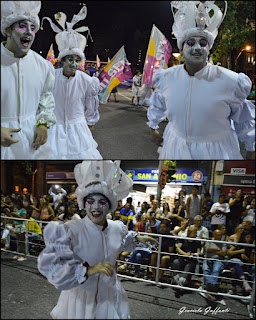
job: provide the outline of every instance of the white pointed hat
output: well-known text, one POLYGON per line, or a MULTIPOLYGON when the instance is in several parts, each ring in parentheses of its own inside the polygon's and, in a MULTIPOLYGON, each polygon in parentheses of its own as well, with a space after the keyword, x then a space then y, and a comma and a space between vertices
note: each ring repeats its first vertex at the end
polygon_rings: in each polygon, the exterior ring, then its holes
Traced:
POLYGON ((53 23, 51 19, 47 17, 43 17, 42 24, 44 19, 48 20, 54 32, 58 33, 55 38, 59 51, 58 59, 60 62, 64 56, 76 54, 83 60, 85 60, 84 51, 87 41, 86 37, 78 32, 83 32, 88 31, 90 36, 90 32, 88 27, 84 26, 74 29, 73 28, 74 25, 81 20, 84 20, 87 15, 87 7, 84 5, 78 14, 74 15, 70 23, 66 22, 67 17, 65 13, 61 12, 56 13, 54 16, 56 20, 59 24, 62 27, 63 31, 57 26, 53 23), (65 29, 65 22, 67 27, 65 29))
POLYGON ((204 36, 208 40, 209 48, 211 49, 213 45, 215 39, 218 33, 218 29, 225 17, 227 9, 227 1, 225 1, 225 11, 223 15, 219 7, 214 4, 215 1, 205 1, 204 3, 199 1, 171 1, 171 7, 174 18, 174 21, 172 29, 174 34, 177 39, 177 44, 179 49, 182 49, 183 44, 189 37, 194 36, 204 36), (174 14, 174 7, 177 10, 174 14))
POLYGON ((115 210, 117 206, 117 201, 127 197, 132 187, 133 183, 132 179, 126 175, 120 167, 120 161, 102 160, 93 160, 91 161, 85 161, 75 166, 74 171, 75 178, 78 185, 76 191, 78 204, 80 209, 84 209, 84 198, 90 194, 97 193, 103 194, 106 198, 107 197, 111 204, 111 211, 115 210))
POLYGON ((6 36, 6 34, 5 30, 13 24, 18 21, 23 20, 28 20, 35 24, 35 32, 39 31, 40 21, 38 15, 39 12, 41 8, 41 1, 1 1, 1 31, 4 36, 6 36))

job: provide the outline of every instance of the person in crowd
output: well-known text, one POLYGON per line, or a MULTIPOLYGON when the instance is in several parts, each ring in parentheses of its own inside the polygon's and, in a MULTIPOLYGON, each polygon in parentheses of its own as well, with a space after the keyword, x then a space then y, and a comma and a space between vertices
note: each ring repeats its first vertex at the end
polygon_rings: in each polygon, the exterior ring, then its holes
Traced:
POLYGON ((194 217, 194 224, 190 226, 192 226, 196 228, 197 230, 197 238, 204 239, 208 239, 209 237, 209 232, 207 228, 203 226, 202 225, 202 221, 203 219, 201 215, 198 215, 194 217))
MULTIPOLYGON (((223 261, 227 254, 227 245, 225 244, 214 242, 207 242, 205 246, 206 258, 209 258, 203 261, 203 268, 202 266, 204 277, 204 281, 207 291, 216 292, 220 291, 219 290, 218 277, 224 269, 224 265, 223 261)), ((221 231, 217 229, 214 230, 212 240, 221 241, 222 235, 221 231)))
POLYGON ((252 225, 252 232, 255 233, 255 199, 254 197, 251 201, 251 203, 247 205, 245 209, 242 212, 242 214, 243 222, 248 221, 250 221, 252 225))
POLYGON ((31 220, 31 222, 26 220, 25 225, 28 230, 28 238, 27 245, 26 249, 27 253, 30 253, 29 248, 29 243, 30 243, 32 239, 41 239, 42 237, 42 231, 39 225, 34 218, 30 217, 28 213, 26 216, 27 219, 31 220))
POLYGON ((181 189, 178 194, 179 202, 180 200, 180 205, 182 205, 185 211, 186 207, 186 203, 187 199, 186 191, 183 189, 181 189))
POLYGON ((196 265, 198 260, 192 257, 197 257, 201 255, 201 242, 192 240, 197 237, 197 228, 190 226, 187 231, 187 236, 190 240, 185 239, 177 242, 176 252, 182 257, 178 257, 172 262, 173 277, 174 283, 183 286, 188 286, 191 279, 191 273, 195 272, 196 265), (185 272, 178 272, 183 271, 185 272))
MULTIPOLYGON (((218 202, 213 204, 210 210, 211 218, 211 228, 212 232, 217 228, 219 224, 223 224, 226 225, 226 221, 227 217, 230 213, 230 211, 229 204, 225 202, 226 196, 225 194, 220 194, 218 200, 218 202)), ((234 224, 233 227, 234 229, 234 224)))
POLYGON ((251 233, 252 238, 255 239, 255 230, 253 228, 251 221, 247 220, 242 222, 242 227, 243 225, 244 231, 246 231, 247 233, 247 231, 251 233))
POLYGON ((158 215, 160 215, 161 216, 163 212, 162 211, 159 207, 158 209, 158 201, 157 199, 153 199, 151 203, 151 207, 152 208, 148 209, 147 213, 147 217, 148 219, 150 218, 150 214, 151 212, 155 212, 157 216, 158 215))
MULTIPOLYGON (((149 214, 149 218, 147 222, 146 221, 145 231, 147 232, 149 227, 151 227, 151 228, 153 227, 157 229, 156 233, 160 233, 160 227, 161 221, 157 219, 156 218, 156 212, 152 211, 149 214)), ((148 217, 148 212, 147 215, 148 217)))
POLYGON ((133 251, 136 247, 138 242, 155 244, 156 240, 148 236, 139 236, 135 231, 129 231, 124 223, 105 219, 107 213, 116 209, 117 205, 117 200, 127 196, 133 183, 131 179, 121 170, 117 161, 84 161, 74 168, 75 177, 78 184, 77 191, 78 204, 80 208, 86 207, 87 214, 84 219, 71 221, 66 223, 58 222, 52 222, 44 229, 44 238, 46 247, 40 254, 38 258, 38 269, 55 287, 62 291, 57 304, 51 312, 52 318, 79 319, 106 319, 121 318, 128 319, 130 315, 127 296, 118 279, 114 265, 119 254, 123 251, 133 251))
POLYGON ((128 201, 124 206, 125 207, 120 210, 120 220, 126 225, 127 225, 128 230, 133 230, 133 221, 134 213, 132 209, 131 211, 131 205, 128 201))
POLYGON ((171 227, 172 231, 176 226, 179 226, 179 222, 183 220, 184 220, 185 216, 185 212, 184 208, 180 203, 179 199, 175 199, 174 202, 174 206, 171 211, 169 215, 169 218, 171 223, 171 227))
POLYGON ((65 204, 65 209, 63 214, 58 215, 58 219, 63 221, 66 222, 70 220, 74 220, 81 219, 81 218, 76 212, 76 207, 74 202, 70 201, 66 203, 65 204))
POLYGON ((135 215, 135 209, 133 203, 132 205, 133 200, 132 197, 127 197, 126 202, 130 204, 130 208, 133 212, 135 215))
POLYGON ((123 207, 122 200, 118 200, 117 210, 119 210, 120 211, 123 207))
MULTIPOLYGON (((10 236, 14 234, 15 234, 15 221, 12 219, 1 219, 1 244, 4 244, 4 250, 10 250, 10 236)), ((9 208, 5 208, 1 213, 1 217, 13 217, 12 213, 9 208)))
POLYGON ((228 237, 227 232, 226 225, 222 224, 221 224, 219 225, 218 225, 217 229, 221 231, 222 236, 220 240, 223 241, 229 241, 229 235, 228 237))
POLYGON ((202 224, 203 226, 207 228, 210 235, 212 234, 211 225, 211 215, 210 210, 212 206, 213 203, 210 201, 206 201, 202 209, 201 215, 203 219, 202 224))
POLYGON ((171 5, 174 16, 173 32, 177 40, 178 47, 185 59, 185 63, 168 69, 158 69, 153 76, 153 85, 156 89, 151 97, 151 104, 148 110, 148 124, 152 138, 159 147, 159 159, 198 159, 202 160, 223 159, 227 160, 236 159, 243 159, 240 151, 239 140, 245 143, 247 152, 246 156, 247 160, 255 158, 255 105, 247 99, 252 83, 249 77, 243 73, 238 73, 216 65, 212 65, 207 62, 208 56, 218 32, 218 28, 223 19, 221 10, 217 6, 210 10, 208 2, 185 1, 180 5, 180 1, 172 1, 171 5), (158 124, 167 117, 169 122, 165 129, 163 137, 157 132, 158 124), (209 16, 213 10, 215 16, 209 16))
POLYGON ((241 224, 240 224, 234 228, 234 233, 229 237, 229 241, 232 242, 239 243, 241 239, 241 237, 244 231, 244 226, 241 224))
POLYGON ((214 202, 212 198, 210 193, 209 192, 205 192, 204 194, 204 198, 201 203, 201 213, 203 209, 205 204, 208 202, 212 203, 211 204, 211 206, 214 202))
POLYGON ((120 215, 120 211, 119 210, 115 210, 113 213, 112 219, 113 221, 120 220, 121 219, 120 215))
POLYGON ((67 195, 67 194, 66 190, 60 187, 60 186, 56 186, 54 187, 50 187, 49 192, 48 190, 49 196, 50 194, 53 198, 53 202, 54 210, 55 210, 59 203, 62 199, 63 197, 67 195))
POLYGON ((149 208, 148 204, 145 200, 141 205, 140 209, 136 214, 135 216, 138 223, 139 221, 140 223, 142 215, 147 213, 147 211, 149 208))
POLYGON ((137 206, 135 208, 135 213, 137 216, 138 212, 142 211, 141 210, 141 203, 142 202, 138 201, 137 206))
POLYGON ((160 220, 161 219, 169 219, 170 217, 170 208, 168 203, 166 202, 164 202, 162 208, 163 208, 162 210, 162 214, 158 213, 156 216, 156 218, 160 220))
POLYGON ((199 194, 198 196, 199 187, 196 185, 195 184, 192 188, 192 193, 187 199, 186 206, 186 210, 187 218, 189 219, 190 223, 191 224, 192 224, 196 215, 200 214, 201 198, 199 194))
POLYGON ((37 195, 35 195, 33 200, 33 204, 30 205, 30 207, 32 210, 31 217, 36 220, 40 220, 40 197, 37 195))
MULTIPOLYGON (((241 261, 244 263, 243 268, 244 271, 249 273, 250 276, 252 281, 254 280, 255 272, 255 246, 253 247, 244 247, 245 251, 245 253, 242 253, 241 256, 241 261)), ((255 245, 255 243, 252 235, 250 231, 244 230, 242 237, 242 243, 253 244, 255 245)))
POLYGON ((141 78, 141 72, 138 70, 137 69, 133 78, 132 93, 132 99, 131 104, 134 105, 139 105, 140 96, 141 78))
MULTIPOLYGON (((145 230, 146 227, 147 219, 145 215, 142 215, 141 220, 135 223, 134 230, 137 232, 146 232, 146 228, 145 230)), ((148 229, 149 231, 149 228, 148 229)))
POLYGON ((112 93, 114 97, 114 100, 116 103, 120 101, 118 100, 117 99, 117 95, 116 97, 118 90, 117 92, 117 87, 118 86, 114 87, 110 93, 107 101, 108 101, 109 103, 110 99, 112 93))
POLYGON ((182 238, 183 237, 187 237, 187 232, 189 224, 189 220, 187 219, 183 219, 185 220, 180 221, 179 226, 175 226, 174 230, 172 230, 172 233, 177 236, 182 238))
POLYGON ((54 70, 52 65, 38 54, 31 49, 36 33, 39 29, 40 20, 38 15, 41 7, 41 1, 6 1, 1 3, 1 31, 3 36, 8 38, 1 45, 1 69, 2 79, 6 79, 1 84, 1 159, 48 159, 53 157, 52 149, 47 141, 47 134, 49 128, 54 125, 56 121, 54 113, 55 104, 53 95, 54 77, 54 70))
MULTIPOLYGON (((170 265, 173 260, 173 256, 172 255, 168 255, 168 253, 174 254, 175 252, 175 242, 174 238, 172 238, 162 237, 162 247, 157 249, 161 252, 160 268, 166 268, 170 265)), ((168 221, 164 220, 160 222, 160 231, 159 233, 163 235, 173 236, 173 235, 170 231, 170 224, 168 221)), ((151 256, 151 260, 150 264, 152 268, 152 279, 154 280, 156 279, 156 275, 157 257, 157 253, 153 252, 151 256)), ((164 270, 160 269, 159 272, 159 276, 158 280, 161 282, 163 275, 164 270)))
MULTIPOLYGON (((57 120, 56 124, 49 132, 49 140, 53 149, 55 159, 83 159, 102 159, 102 157, 97 149, 98 145, 94 139, 91 132, 98 121, 100 116, 98 111, 99 103, 98 95, 100 83, 98 77, 91 77, 82 71, 78 69, 81 63, 85 59, 84 50, 87 42, 86 37, 79 33, 79 29, 73 29, 74 25, 85 18, 87 13, 87 8, 84 4, 78 14, 76 14, 70 23, 66 22, 68 28, 63 31, 53 24, 50 18, 46 17, 42 18, 48 20, 53 29, 57 34, 55 39, 58 46, 59 52, 58 59, 62 65, 62 69, 55 70, 55 83, 53 92, 56 105, 54 112, 57 120)), ((59 19, 66 18, 65 13, 58 12, 59 19)))
POLYGON ((227 217, 227 231, 228 235, 231 235, 235 226, 236 226, 242 222, 242 214, 247 205, 246 198, 248 197, 244 196, 246 197, 243 196, 243 191, 240 189, 238 189, 235 194, 235 197, 232 197, 230 198, 228 203, 230 208, 230 213, 227 217))
MULTIPOLYGON (((55 217, 55 213, 53 209, 50 205, 48 199, 44 197, 41 197, 40 200, 40 208, 39 206, 40 214, 40 220, 45 221, 51 221, 52 218, 55 217)), ((46 226, 41 224, 41 227, 42 229, 46 226)))
POLYGON ((67 196, 69 201, 76 201, 76 196, 77 198, 76 191, 76 186, 74 185, 71 186, 71 190, 70 192, 67 196))

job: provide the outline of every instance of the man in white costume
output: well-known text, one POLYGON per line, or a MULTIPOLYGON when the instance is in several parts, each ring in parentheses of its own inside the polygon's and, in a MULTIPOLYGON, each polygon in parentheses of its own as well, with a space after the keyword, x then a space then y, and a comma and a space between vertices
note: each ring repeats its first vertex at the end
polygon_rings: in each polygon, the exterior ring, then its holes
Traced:
POLYGON ((7 41, 1 44, 1 159, 43 159, 52 158, 52 152, 47 139, 47 131, 55 122, 55 116, 53 112, 55 105, 52 92, 54 84, 54 70, 50 64, 38 54, 30 49, 40 25, 38 14, 41 7, 41 1, 1 1, 1 31, 3 35, 7 37, 7 41))
MULTIPOLYGON (((153 140, 159 145, 164 144, 159 149, 159 159, 226 159, 243 159, 239 146, 239 140, 245 143, 247 154, 246 159, 255 158, 255 106, 246 99, 250 91, 251 85, 250 79, 243 73, 238 74, 221 66, 211 65, 206 61, 218 32, 218 28, 222 22, 224 17, 220 9, 211 1, 202 2, 198 1, 172 1, 170 6, 178 10, 174 14, 173 32, 177 39, 178 47, 185 57, 185 64, 172 67, 166 70, 160 69, 156 72, 153 78, 153 85, 156 89, 151 98, 151 105, 148 110, 148 122, 153 140), (162 138, 157 130, 157 125, 167 117, 169 121, 162 138), (211 10, 215 13, 210 17, 211 10)), ((227 8, 227 1, 225 1, 225 12, 227 8)))
POLYGON ((75 24, 81 20, 84 20, 87 14, 87 7, 84 5, 78 14, 73 17, 71 23, 66 22, 66 13, 60 12, 54 15, 56 20, 62 27, 63 31, 47 17, 42 18, 48 20, 53 30, 57 32, 56 41, 59 51, 58 60, 61 61, 63 68, 55 70, 55 77, 54 96, 56 105, 55 112, 57 123, 49 132, 49 140, 54 152, 55 159, 102 159, 102 157, 97 149, 97 144, 93 137, 91 132, 94 126, 99 121, 99 114, 98 110, 99 102, 98 98, 99 88, 99 81, 97 77, 91 77, 83 71, 77 70, 81 62, 85 60, 84 51, 87 42, 85 37, 78 32, 89 31, 88 27, 84 26, 74 30, 72 29, 75 24), (65 22, 68 27, 65 29, 65 22))
POLYGON ((140 96, 141 78, 141 72, 138 70, 137 70, 134 77, 133 76, 132 93, 132 100, 131 104, 133 104, 138 105, 140 100, 140 96))
POLYGON ((128 231, 127 227, 120 221, 107 220, 106 217, 110 210, 114 212, 117 206, 117 200, 127 197, 132 186, 133 182, 119 167, 119 161, 85 161, 75 166, 74 173, 78 186, 76 190, 80 210, 85 206, 87 214, 83 219, 70 221, 66 223, 58 222, 51 222, 44 228, 44 238, 46 247, 38 257, 38 270, 58 289, 63 290, 56 305, 51 313, 53 319, 125 319, 130 318, 128 300, 126 294, 117 277, 115 266, 117 258, 122 251, 132 252, 139 241, 145 244, 158 242, 149 236, 139 236, 135 231, 128 231))

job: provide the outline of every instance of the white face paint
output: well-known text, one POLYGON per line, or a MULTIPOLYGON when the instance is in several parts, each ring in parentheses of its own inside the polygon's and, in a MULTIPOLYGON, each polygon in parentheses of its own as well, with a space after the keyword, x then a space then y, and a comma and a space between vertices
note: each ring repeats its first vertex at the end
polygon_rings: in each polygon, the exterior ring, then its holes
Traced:
POLYGON ((198 68, 200 66, 203 68, 205 66, 209 52, 209 45, 207 39, 203 37, 199 36, 197 37, 191 37, 185 41, 184 45, 183 46, 183 54, 187 65, 198 68))
POLYGON ((30 49, 32 45, 35 38, 35 26, 31 21, 27 20, 22 20, 13 24, 10 28, 6 29, 7 39, 7 41, 6 48, 10 51, 14 53, 15 57, 21 58, 21 57, 25 56, 30 49))
POLYGON ((68 77, 70 76, 74 76, 80 64, 81 60, 81 58, 77 55, 69 55, 65 57, 64 57, 62 62, 63 68, 63 74, 68 77))
POLYGON ((96 224, 100 225, 104 225, 106 218, 106 216, 109 212, 110 207, 109 204, 108 200, 104 195, 96 193, 97 194, 92 194, 87 196, 85 202, 85 208, 88 216, 90 220, 96 224))

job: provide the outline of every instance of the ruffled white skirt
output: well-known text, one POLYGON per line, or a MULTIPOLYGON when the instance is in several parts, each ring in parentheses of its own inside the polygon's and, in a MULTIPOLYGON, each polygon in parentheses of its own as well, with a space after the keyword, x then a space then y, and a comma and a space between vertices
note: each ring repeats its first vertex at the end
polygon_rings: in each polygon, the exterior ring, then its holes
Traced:
POLYGON ((222 132, 216 132, 216 136, 207 137, 203 136, 199 137, 190 137, 190 142, 188 143, 185 137, 182 136, 173 125, 169 122, 165 129, 163 136, 163 146, 158 148, 159 160, 169 159, 174 160, 220 160, 244 160, 240 152, 239 142, 234 130, 226 130, 222 132))
POLYGON ((50 145, 49 140, 43 145, 36 150, 35 150, 33 146, 35 127, 36 121, 35 117, 31 116, 27 117, 23 117, 22 122, 18 123, 17 119, 12 119, 8 118, 2 119, 1 126, 8 128, 13 128, 17 129, 21 128, 21 131, 16 133, 16 132, 12 134, 14 140, 19 140, 19 142, 13 144, 9 147, 5 147, 1 146, 1 160, 16 160, 23 159, 30 160, 53 159, 53 152, 50 145))
POLYGON ((74 159, 79 159, 83 160, 88 159, 94 159, 101 160, 102 157, 97 149, 98 144, 96 142, 93 138, 92 134, 86 122, 85 118, 80 118, 69 122, 65 126, 63 123, 57 122, 49 131, 49 140, 54 153, 54 158, 63 160, 74 159))

